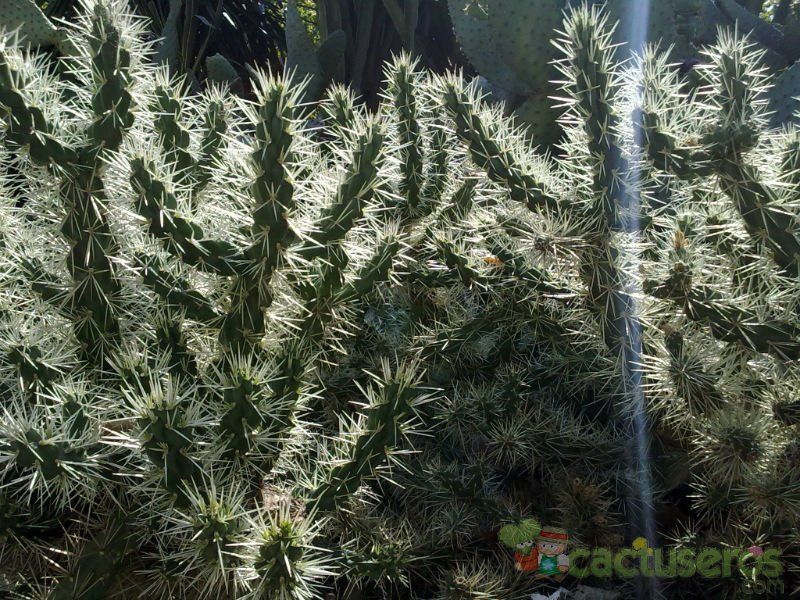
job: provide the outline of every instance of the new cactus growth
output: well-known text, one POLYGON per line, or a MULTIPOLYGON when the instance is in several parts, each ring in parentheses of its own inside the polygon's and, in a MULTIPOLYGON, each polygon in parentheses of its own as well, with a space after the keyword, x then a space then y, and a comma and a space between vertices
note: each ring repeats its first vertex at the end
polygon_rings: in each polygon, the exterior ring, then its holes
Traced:
MULTIPOLYGON (((82 16, 66 35, 75 49, 58 67, 11 33, 0 46, 0 411, 0 568, 5 586, 20 597, 289 598, 512 598, 541 591, 542 582, 516 572, 507 545, 524 545, 545 524, 580 547, 615 547, 645 534, 632 519, 650 501, 659 516, 658 539, 746 548, 766 544, 783 552, 784 585, 797 587, 799 326, 798 131, 769 128, 765 105, 771 89, 750 42, 724 33, 709 49, 697 86, 684 87, 665 53, 650 45, 632 62, 617 56, 610 19, 598 8, 581 5, 565 14, 559 38, 565 141, 558 157, 534 152, 529 137, 458 75, 432 76, 404 54, 387 66, 385 99, 368 115, 344 87, 332 86, 318 109, 324 132, 305 126, 307 90, 294 75, 257 74, 253 100, 233 96, 222 86, 193 94, 158 66, 124 0, 81 0, 82 16), (649 464, 637 463, 629 428, 638 417, 650 442, 649 464), (654 488, 643 495, 631 473, 648 471, 654 488)), ((753 581, 740 573, 706 583, 705 593, 745 593, 753 581)), ((678 598, 694 592, 694 582, 678 579, 667 591, 678 598)), ((611 578, 606 585, 629 592, 631 583, 611 578)))

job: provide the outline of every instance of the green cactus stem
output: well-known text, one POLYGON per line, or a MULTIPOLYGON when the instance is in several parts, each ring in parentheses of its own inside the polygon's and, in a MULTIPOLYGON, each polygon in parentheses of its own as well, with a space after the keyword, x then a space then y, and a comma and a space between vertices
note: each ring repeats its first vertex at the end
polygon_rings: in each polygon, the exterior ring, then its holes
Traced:
POLYGON ((182 122, 183 105, 185 101, 183 97, 184 81, 169 82, 164 74, 164 80, 154 89, 154 104, 151 111, 156 115, 154 124, 164 155, 166 163, 174 169, 178 180, 190 175, 195 168, 195 160, 190 150, 191 138, 188 130, 182 122))
POLYGON ((156 177, 154 164, 141 157, 131 159, 130 183, 138 196, 136 208, 138 213, 149 222, 148 233, 161 240, 165 250, 179 258, 187 264, 204 271, 224 275, 237 275, 241 267, 241 255, 233 244, 220 240, 205 239, 202 229, 187 219, 177 215, 178 200, 163 181, 156 177))
POLYGON ((365 477, 373 473, 378 465, 387 459, 391 450, 399 448, 408 434, 408 430, 421 405, 430 400, 427 392, 414 383, 414 367, 405 366, 398 369, 394 376, 388 373, 386 379, 380 383, 379 389, 370 395, 370 403, 366 409, 364 422, 347 461, 333 467, 326 477, 326 481, 315 488, 310 495, 307 505, 309 509, 328 511, 333 509, 355 491, 365 477))
POLYGON ((564 209, 564 204, 548 193, 544 184, 536 179, 534 175, 525 172, 518 165, 511 150, 502 147, 476 110, 478 103, 473 90, 466 90, 455 80, 445 81, 444 103, 448 112, 455 121, 457 135, 468 144, 470 155, 477 165, 484 169, 492 180, 508 186, 509 194, 512 199, 526 204, 531 210, 543 206, 556 211, 564 209))
POLYGON ((243 254, 247 274, 237 279, 233 286, 231 308, 221 324, 220 341, 224 346, 234 351, 245 351, 253 348, 264 334, 264 311, 273 303, 269 287, 272 275, 284 259, 285 249, 295 241, 296 236, 289 221, 295 206, 292 164, 295 160, 292 145, 295 126, 295 115, 298 93, 287 88, 288 82, 281 79, 261 78, 256 127, 256 144, 251 155, 252 164, 256 175, 251 190, 254 201, 252 212, 253 223, 250 229, 250 244, 243 254))
POLYGON ((399 138, 403 149, 401 153, 401 166, 402 178, 399 188, 400 194, 408 204, 406 209, 411 215, 419 208, 422 192, 423 168, 422 141, 414 88, 418 87, 419 75, 416 62, 408 55, 401 55, 391 66, 389 70, 390 92, 393 96, 395 108, 398 114, 399 138))

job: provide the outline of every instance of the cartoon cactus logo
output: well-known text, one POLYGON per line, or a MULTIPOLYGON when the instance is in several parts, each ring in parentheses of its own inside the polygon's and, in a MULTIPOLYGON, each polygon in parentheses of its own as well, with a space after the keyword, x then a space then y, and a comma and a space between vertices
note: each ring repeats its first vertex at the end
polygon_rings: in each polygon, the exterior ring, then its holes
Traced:
POLYGON ((503 544, 514 550, 514 557, 517 569, 524 572, 535 572, 538 568, 538 556, 536 552, 536 539, 542 529, 541 525, 537 519, 529 518, 516 523, 504 525, 499 531, 498 538, 503 544))
POLYGON ((567 551, 569 536, 565 529, 547 526, 543 527, 537 519, 531 518, 516 523, 504 525, 499 531, 498 538, 504 545, 514 550, 515 568, 520 571, 534 574, 536 578, 552 578, 556 580, 562 580, 569 568, 569 561, 567 551))

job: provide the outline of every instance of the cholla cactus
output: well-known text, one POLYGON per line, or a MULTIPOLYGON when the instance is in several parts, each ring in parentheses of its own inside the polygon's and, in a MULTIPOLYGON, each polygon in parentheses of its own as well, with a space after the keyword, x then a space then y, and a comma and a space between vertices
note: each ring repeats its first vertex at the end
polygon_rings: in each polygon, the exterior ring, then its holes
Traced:
MULTIPOLYGON (((616 58, 609 25, 597 9, 578 8, 567 15, 562 34, 566 142, 559 158, 533 153, 526 137, 458 76, 430 77, 405 55, 388 67, 386 99, 375 115, 365 114, 346 90, 334 86, 320 108, 324 133, 304 128, 303 88, 295 80, 259 73, 252 102, 217 87, 195 96, 148 61, 152 52, 122 0, 82 0, 82 16, 67 34, 76 51, 57 65, 5 36, 0 55, 2 124, 0 234, 0 383, 3 391, 0 447, 0 555, 15 593, 25 597, 310 598, 359 592, 364 597, 476 598, 525 596, 541 584, 517 574, 497 532, 528 519, 566 528, 577 543, 613 546, 641 535, 630 511, 666 507, 681 492, 693 511, 679 519, 707 543, 770 543, 792 555, 800 513, 797 493, 800 326, 798 322, 797 131, 767 129, 762 100, 769 86, 747 41, 722 34, 703 73, 707 87, 682 89, 664 54, 653 48, 623 67, 616 58), (649 472, 653 489, 639 490, 636 475, 649 472)), ((749 585, 734 578, 724 589, 749 585)))

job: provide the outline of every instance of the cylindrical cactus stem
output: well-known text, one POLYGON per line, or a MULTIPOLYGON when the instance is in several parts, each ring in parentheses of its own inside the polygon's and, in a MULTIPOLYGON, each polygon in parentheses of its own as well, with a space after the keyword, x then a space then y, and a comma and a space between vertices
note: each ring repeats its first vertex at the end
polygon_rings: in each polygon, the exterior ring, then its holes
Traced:
POLYGON ((356 122, 355 97, 352 91, 347 87, 341 84, 334 83, 329 87, 326 100, 321 105, 322 114, 327 125, 336 140, 340 142, 348 139, 353 132, 353 126, 356 122))
POLYGON ((142 157, 134 157, 130 162, 130 183, 136 195, 136 211, 148 221, 148 233, 161 241, 165 250, 179 258, 185 263, 195 267, 202 271, 224 275, 237 275, 242 266, 242 255, 234 245, 225 241, 207 239, 199 226, 176 214, 178 205, 177 198, 167 185, 154 174, 154 165, 142 157))
POLYGON ((298 250, 298 255, 308 261, 317 261, 309 279, 305 281, 296 280, 295 284, 302 299, 319 304, 319 297, 330 298, 344 284, 344 270, 350 262, 342 242, 358 220, 362 218, 364 209, 373 197, 378 183, 377 175, 383 160, 383 147, 385 136, 382 126, 376 121, 369 119, 355 137, 349 165, 331 203, 323 209, 306 242, 298 250))
POLYGON ((94 114, 94 120, 89 129, 89 136, 95 149, 100 152, 118 150, 125 133, 134 124, 134 115, 132 111, 134 103, 131 91, 132 83, 130 74, 131 64, 131 50, 123 41, 123 33, 104 4, 99 2, 94 5, 94 13, 91 20, 91 30, 86 38, 91 54, 93 83, 95 87, 92 99, 92 107, 94 114))
POLYGON ((309 600, 323 595, 321 585, 325 578, 336 574, 325 549, 313 545, 323 522, 314 513, 306 515, 301 507, 297 507, 291 497, 282 497, 267 490, 263 506, 259 506, 254 517, 250 519, 249 528, 255 535, 248 544, 252 550, 254 571, 253 584, 255 597, 273 598, 295 598, 299 600, 309 600))
POLYGON ((522 282, 533 291, 552 297, 565 298, 571 298, 576 296, 575 291, 552 282, 544 272, 528 263, 523 256, 513 250, 510 244, 496 234, 488 237, 487 241, 489 249, 492 254, 491 261, 496 262, 504 274, 522 282))
MULTIPOLYGON (((740 406, 733 406, 725 410, 719 411, 711 418, 699 423, 691 454, 692 465, 709 483, 721 485, 729 490, 736 488, 742 489, 741 484, 745 483, 755 467, 762 461, 769 448, 769 417, 740 406)), ((725 494, 718 499, 729 501, 731 495, 725 494)))
POLYGON ((780 422, 788 426, 795 427, 800 426, 800 400, 794 399, 785 402, 773 403, 772 410, 774 418, 780 422))
POLYGON ((300 326, 301 332, 285 343, 269 376, 241 367, 241 361, 237 359, 234 364, 240 364, 239 369, 226 366, 224 401, 226 408, 220 420, 219 431, 224 441, 226 452, 230 458, 252 461, 265 472, 269 471, 284 445, 294 424, 294 416, 300 408, 311 362, 309 349, 314 347, 309 338, 319 338, 324 332, 324 323, 320 323, 315 315, 309 315, 300 326))
POLYGON ((425 563, 427 567, 445 567, 444 560, 436 560, 441 558, 440 548, 436 548, 433 543, 421 540, 414 533, 411 525, 406 522, 405 526, 395 527, 389 530, 379 529, 364 537, 357 546, 342 549, 340 561, 343 566, 346 578, 351 581, 356 581, 366 586, 383 582, 395 585, 404 580, 407 572, 413 572, 415 566, 425 563))
POLYGON ((433 206, 440 201, 445 190, 448 177, 449 156, 448 149, 448 137, 443 120, 437 119, 430 125, 430 145, 429 168, 425 177, 425 183, 422 190, 422 198, 433 206))
POLYGON ((158 82, 153 93, 154 97, 152 111, 155 115, 154 126, 162 150, 165 156, 164 162, 175 170, 175 178, 180 181, 184 180, 193 174, 196 164, 195 160, 190 150, 191 138, 189 130, 182 122, 184 100, 183 96, 184 80, 170 81, 166 70, 161 70, 159 74, 158 82))
POLYGON ((473 208, 477 194, 476 188, 478 181, 474 178, 467 178, 461 186, 455 191, 450 199, 434 217, 435 221, 439 223, 450 221, 456 222, 466 217, 473 208))
POLYGON ((432 241, 439 258, 451 272, 463 285, 468 286, 475 284, 479 285, 485 282, 486 277, 470 264, 470 258, 464 254, 463 250, 451 240, 441 237, 435 237, 432 241))
POLYGON ((767 80, 767 74, 761 63, 761 53, 756 53, 751 42, 729 30, 721 30, 715 45, 705 51, 709 63, 701 67, 710 84, 709 97, 717 112, 717 120, 714 130, 705 136, 714 157, 732 157, 746 152, 754 147, 758 140, 767 102, 764 96, 767 80))
POLYGON ((224 95, 217 89, 212 89, 207 95, 204 115, 203 132, 200 144, 200 154, 195 167, 195 184, 194 189, 195 193, 202 191, 211 180, 214 171, 221 157, 225 142, 225 138, 228 131, 228 118, 224 95))
POLYGON ((603 328, 603 339, 614 352, 632 352, 630 344, 634 341, 630 335, 639 328, 634 298, 626 291, 630 283, 630 275, 618 266, 622 259, 617 248, 612 245, 598 242, 595 248, 587 249, 582 257, 581 274, 588 287, 590 297, 595 311, 601 316, 603 328))
POLYGON ((590 9, 586 4, 569 12, 564 24, 564 37, 558 41, 567 56, 558 65, 565 78, 564 90, 568 93, 571 100, 569 108, 570 116, 582 127, 592 162, 591 182, 594 193, 589 208, 589 217, 596 220, 599 230, 616 230, 620 228, 620 213, 627 202, 630 191, 625 177, 628 171, 628 161, 623 152, 619 131, 620 118, 612 103, 620 87, 615 58, 614 45, 611 40, 613 30, 607 26, 607 18, 596 6, 590 9))
POLYGON ((100 478, 99 462, 102 456, 98 453, 96 432, 87 427, 78 407, 45 407, 35 406, 27 411, 14 411, 15 418, 6 418, 0 427, 0 458, 6 474, 13 478, 8 483, 16 494, 41 501, 47 498, 60 508, 65 508, 76 503, 91 500, 96 491, 95 487, 100 478))
POLYGON ((692 180, 698 177, 709 175, 712 171, 708 156, 701 151, 693 151, 687 148, 680 148, 674 136, 661 128, 659 114, 638 107, 634 112, 633 123, 636 130, 649 159, 655 168, 673 174, 683 180, 692 180))
POLYGON ((391 451, 405 445, 420 406, 431 399, 430 391, 421 388, 415 364, 400 365, 393 374, 388 362, 383 361, 383 377, 378 382, 378 387, 367 392, 369 403, 365 411, 363 422, 359 424, 355 442, 349 450, 349 458, 331 468, 324 481, 311 490, 307 503, 308 510, 328 511, 335 509, 343 499, 353 494, 367 477, 374 476, 387 459, 391 451))
MULTIPOLYGON (((58 139, 58 125, 51 121, 39 106, 30 103, 25 93, 31 83, 22 71, 15 67, 18 57, 14 48, 4 47, 0 49, 0 105, 3 109, 2 117, 5 124, 4 141, 11 149, 26 149, 31 161, 40 166, 48 167, 52 165, 55 169, 74 174, 78 157, 75 148, 58 139)), ((43 63, 40 68, 46 69, 43 63)))
POLYGON ((263 424, 263 418, 252 398, 252 383, 245 380, 225 389, 225 402, 229 407, 220 421, 220 432, 228 437, 226 441, 227 450, 237 458, 247 456, 251 449, 250 439, 252 431, 259 429, 263 424))
MULTIPOLYGON (((301 340, 295 339, 287 345, 276 359, 275 373, 268 382, 269 388, 272 392, 270 403, 290 409, 279 412, 290 416, 297 407, 297 403, 300 398, 300 391, 304 384, 310 356, 301 340)), ((284 430, 288 425, 289 419, 273 418, 267 427, 271 431, 276 431, 276 425, 279 430, 284 430)))
POLYGON ((788 360, 795 360, 800 357, 800 327, 789 321, 773 318, 763 318, 754 310, 726 298, 717 291, 706 286, 692 284, 692 272, 684 263, 676 263, 666 281, 660 283, 648 281, 644 286, 644 291, 658 298, 671 300, 683 305, 686 316, 695 321, 708 325, 711 334, 718 340, 738 344, 751 351, 770 354, 788 360))
POLYGON ((711 175, 713 171, 709 155, 703 150, 699 140, 688 145, 696 131, 686 131, 683 120, 685 105, 690 99, 682 91, 679 71, 670 66, 669 54, 658 52, 656 47, 646 46, 641 57, 637 56, 632 71, 641 81, 641 96, 633 110, 631 121, 634 128, 636 143, 641 145, 647 157, 656 169, 673 174, 683 180, 690 181, 700 177, 711 175), (684 100, 676 105, 665 103, 665 99, 684 100), (687 146, 681 148, 681 142, 687 146), (682 137, 680 142, 676 136, 682 137))
POLYGON ((337 304, 346 302, 352 299, 363 297, 370 293, 379 283, 388 281, 395 257, 401 249, 401 243, 396 235, 390 234, 382 239, 376 250, 364 266, 360 268, 353 280, 348 282, 334 293, 333 300, 337 304))
POLYGON ((624 259, 613 238, 613 232, 623 230, 627 227, 623 214, 637 193, 627 180, 628 161, 623 152, 619 131, 620 118, 612 104, 619 82, 611 38, 613 30, 607 27, 607 21, 598 8, 584 5, 569 12, 564 24, 564 38, 558 41, 568 56, 558 65, 565 77, 564 91, 571 97, 570 115, 583 129, 591 165, 590 182, 592 193, 586 217, 589 223, 587 235, 589 245, 581 258, 581 274, 587 285, 590 298, 603 323, 603 339, 613 351, 626 353, 626 358, 636 361, 632 332, 639 331, 634 299, 628 292, 631 276, 620 267, 624 259))
POLYGON ((399 191, 406 204, 406 216, 412 216, 418 209, 421 202, 424 173, 422 132, 419 117, 417 93, 421 76, 417 69, 418 63, 407 54, 401 54, 387 69, 389 89, 398 118, 397 122, 400 146, 399 152, 401 177, 399 191))
MULTIPOLYGON (((362 213, 364 206, 372 197, 382 154, 383 134, 375 123, 370 122, 355 140, 353 159, 343 181, 339 186, 334 201, 323 213, 314 230, 316 237, 297 250, 304 258, 311 260, 324 256, 317 264, 308 281, 295 280, 304 302, 306 315, 276 362, 276 376, 268 382, 273 394, 264 403, 271 418, 265 425, 259 407, 248 406, 254 425, 239 419, 240 426, 230 438, 240 445, 245 444, 248 432, 260 427, 265 429, 270 439, 280 440, 292 423, 292 416, 297 409, 307 368, 308 353, 316 350, 324 335, 326 326, 333 316, 332 305, 354 291, 368 293, 377 283, 379 275, 389 276, 385 248, 380 248, 373 269, 360 273, 365 277, 344 288, 344 271, 350 261, 341 241, 362 213)), ((285 96, 288 92, 282 81, 273 81, 265 90, 265 98, 272 98, 273 102, 263 104, 261 113, 265 123, 271 123, 271 138, 267 137, 268 130, 264 129, 265 141, 272 140, 258 155, 266 161, 272 153, 284 160, 290 153, 294 97, 285 96)), ((270 241, 279 247, 266 256, 277 263, 279 251, 296 237, 286 218, 285 208, 294 206, 292 181, 289 171, 277 171, 275 164, 264 162, 272 167, 271 174, 275 179, 269 183, 262 181, 262 188, 273 190, 272 196, 257 209, 254 218, 272 219, 277 237, 270 241)), ((234 412, 243 413, 243 407, 233 407, 223 418, 223 424, 233 425, 234 412)), ((400 245, 387 240, 395 253, 400 245)), ((254 190, 260 185, 257 180, 254 190)))
POLYGON ((362 217, 364 208, 372 198, 378 184, 377 176, 384 157, 383 147, 385 138, 384 128, 377 120, 369 119, 355 137, 351 158, 343 179, 338 186, 332 203, 323 209, 320 217, 315 224, 309 240, 298 250, 299 255, 308 260, 322 258, 327 255, 330 245, 342 241, 358 219, 362 217))
POLYGON ((135 259, 144 283, 149 287, 164 301, 172 307, 183 309, 187 317, 206 325, 214 325, 222 316, 216 308, 202 294, 191 288, 190 284, 181 278, 173 275, 167 271, 156 257, 141 255, 135 259))
POLYGON ((168 369, 177 375, 193 375, 197 373, 197 367, 194 355, 190 351, 182 325, 182 316, 180 312, 170 307, 165 307, 163 311, 155 316, 153 322, 159 349, 169 358, 168 369))
POLYGON ((166 545, 161 549, 163 562, 177 562, 180 572, 177 576, 184 580, 186 587, 202 586, 205 591, 204 596, 220 598, 226 597, 242 597, 242 579, 236 575, 243 562, 241 551, 245 539, 243 529, 245 524, 244 495, 236 485, 223 486, 214 481, 213 474, 208 474, 203 481, 187 487, 186 502, 179 511, 173 511, 168 517, 173 545, 166 545))
POLYGON ((722 188, 730 197, 743 220, 747 231, 759 247, 769 249, 776 263, 791 277, 800 277, 800 226, 788 207, 788 199, 783 198, 781 193, 775 191, 763 182, 756 168, 741 162, 741 157, 723 160, 719 166, 719 171, 722 188))
POLYGON ((777 264, 791 277, 800 277, 800 227, 789 206, 792 198, 768 185, 755 166, 748 164, 746 153, 755 146, 763 115, 764 105, 765 73, 759 65, 749 42, 735 37, 729 33, 722 33, 717 44, 709 50, 713 88, 712 100, 717 108, 718 118, 716 129, 708 138, 709 143, 722 188, 730 198, 743 220, 747 231, 758 246, 769 250, 777 264))
POLYGON ((306 302, 306 315, 295 330, 291 339, 285 342, 275 364, 274 372, 264 386, 271 391, 269 397, 261 400, 253 393, 246 395, 238 403, 228 402, 232 406, 222 419, 221 425, 231 439, 231 448, 242 453, 241 446, 249 447, 250 433, 257 429, 261 430, 268 447, 260 449, 257 454, 269 462, 277 452, 293 422, 293 416, 299 408, 308 370, 311 366, 310 359, 318 350, 323 339, 328 325, 332 319, 334 306, 370 294, 380 283, 388 280, 394 257, 400 249, 400 243, 394 235, 387 235, 367 262, 359 271, 354 279, 343 286, 320 289, 319 295, 306 302))
POLYGON ((707 324, 715 338, 728 342, 735 342, 752 351, 771 354, 787 360, 800 360, 800 327, 791 322, 778 319, 763 319, 754 311, 725 300, 715 291, 702 287, 695 286, 686 294, 686 313, 691 319, 707 324))
POLYGON ((684 399, 691 415, 696 416, 709 416, 717 410, 723 407, 726 399, 717 386, 719 375, 709 371, 704 365, 701 357, 695 356, 687 346, 683 335, 677 329, 669 328, 665 333, 665 345, 669 358, 668 371, 677 395, 684 399))
POLYGON ((273 302, 270 285, 273 274, 284 258, 286 248, 297 239, 289 220, 295 207, 293 165, 295 161, 293 145, 296 129, 296 108, 298 101, 298 91, 289 86, 287 80, 261 74, 258 83, 258 106, 253 115, 255 122, 255 146, 250 156, 255 177, 250 189, 254 202, 252 210, 253 223, 250 227, 250 245, 244 252, 246 273, 237 279, 232 287, 231 306, 220 327, 220 341, 226 348, 248 351, 258 344, 265 331, 264 312, 273 302))
POLYGON ((180 377, 171 376, 164 381, 144 380, 136 372, 121 373, 132 385, 123 389, 134 412, 140 445, 145 455, 161 474, 161 484, 171 495, 178 506, 186 506, 188 502, 187 490, 196 485, 202 485, 203 470, 193 457, 197 426, 195 418, 198 408, 190 394, 197 392, 192 387, 187 391, 180 388, 185 384, 180 377))
POLYGON ((20 344, 9 348, 4 355, 0 357, 0 364, 12 366, 15 370, 20 389, 24 393, 28 394, 31 401, 41 401, 43 392, 48 391, 51 387, 62 375, 56 365, 49 364, 42 352, 42 348, 35 345, 24 345, 20 344))
POLYGON ((470 345, 490 334, 498 328, 500 321, 492 315, 488 316, 482 314, 462 324, 453 325, 438 329, 431 338, 417 343, 420 357, 425 360, 433 360, 466 355, 470 345))
POLYGON ((83 545, 68 572, 58 580, 48 597, 54 600, 68 600, 74 598, 100 598, 105 596, 112 590, 117 578, 126 572, 126 557, 136 547, 131 535, 132 531, 124 513, 120 513, 114 516, 105 526, 83 545))
POLYGON ((470 156, 479 167, 485 170, 491 179, 508 187, 509 195, 513 200, 525 203, 531 210, 543 206, 555 211, 563 210, 568 207, 548 193, 545 185, 532 174, 525 171, 519 164, 512 149, 504 147, 492 130, 492 124, 479 114, 479 102, 474 89, 465 89, 462 82, 455 77, 444 80, 443 102, 448 113, 455 122, 457 135, 467 144, 470 156))
POLYGON ((129 73, 131 52, 122 42, 122 35, 108 10, 98 2, 89 18, 89 30, 85 36, 91 68, 92 101, 91 108, 92 120, 77 150, 59 143, 53 135, 55 125, 48 122, 40 108, 27 105, 17 86, 23 83, 8 63, 5 54, 0 61, 0 80, 3 84, 0 101, 13 110, 13 122, 6 138, 13 143, 19 143, 26 139, 31 159, 36 163, 56 167, 56 172, 62 176, 61 196, 67 212, 61 231, 71 245, 66 264, 74 283, 74 288, 66 301, 75 322, 75 333, 81 345, 84 358, 90 362, 103 361, 119 332, 116 304, 121 287, 110 258, 116 247, 105 214, 105 193, 101 176, 102 165, 100 155, 119 146, 125 131, 133 124, 129 73))
POLYGON ((411 249, 411 267, 404 278, 409 281, 418 281, 431 288, 446 285, 446 281, 450 278, 450 273, 435 273, 425 265, 428 259, 440 254, 437 237, 443 229, 448 230, 465 218, 472 208, 476 195, 475 187, 478 181, 474 178, 468 178, 454 193, 449 202, 444 203, 429 219, 421 238, 423 245, 414 245, 411 249))
POLYGON ((271 395, 264 405, 270 418, 262 420, 268 439, 279 442, 291 426, 293 414, 297 411, 310 364, 309 360, 319 349, 328 325, 333 317, 333 308, 338 304, 365 296, 373 291, 380 283, 388 280, 394 258, 402 245, 394 235, 387 235, 378 246, 374 254, 358 272, 353 280, 337 288, 325 286, 317 297, 307 300, 305 317, 298 326, 291 340, 287 341, 276 361, 276 368, 268 383, 271 395))
POLYGON ((75 333, 81 345, 85 358, 92 361, 104 360, 119 335, 118 306, 121 285, 111 258, 117 252, 116 243, 106 219, 105 210, 105 191, 98 172, 90 168, 86 171, 81 171, 75 179, 64 179, 61 188, 61 196, 69 209, 60 231, 72 246, 67 259, 67 266, 74 283, 68 301, 75 316, 75 333))

